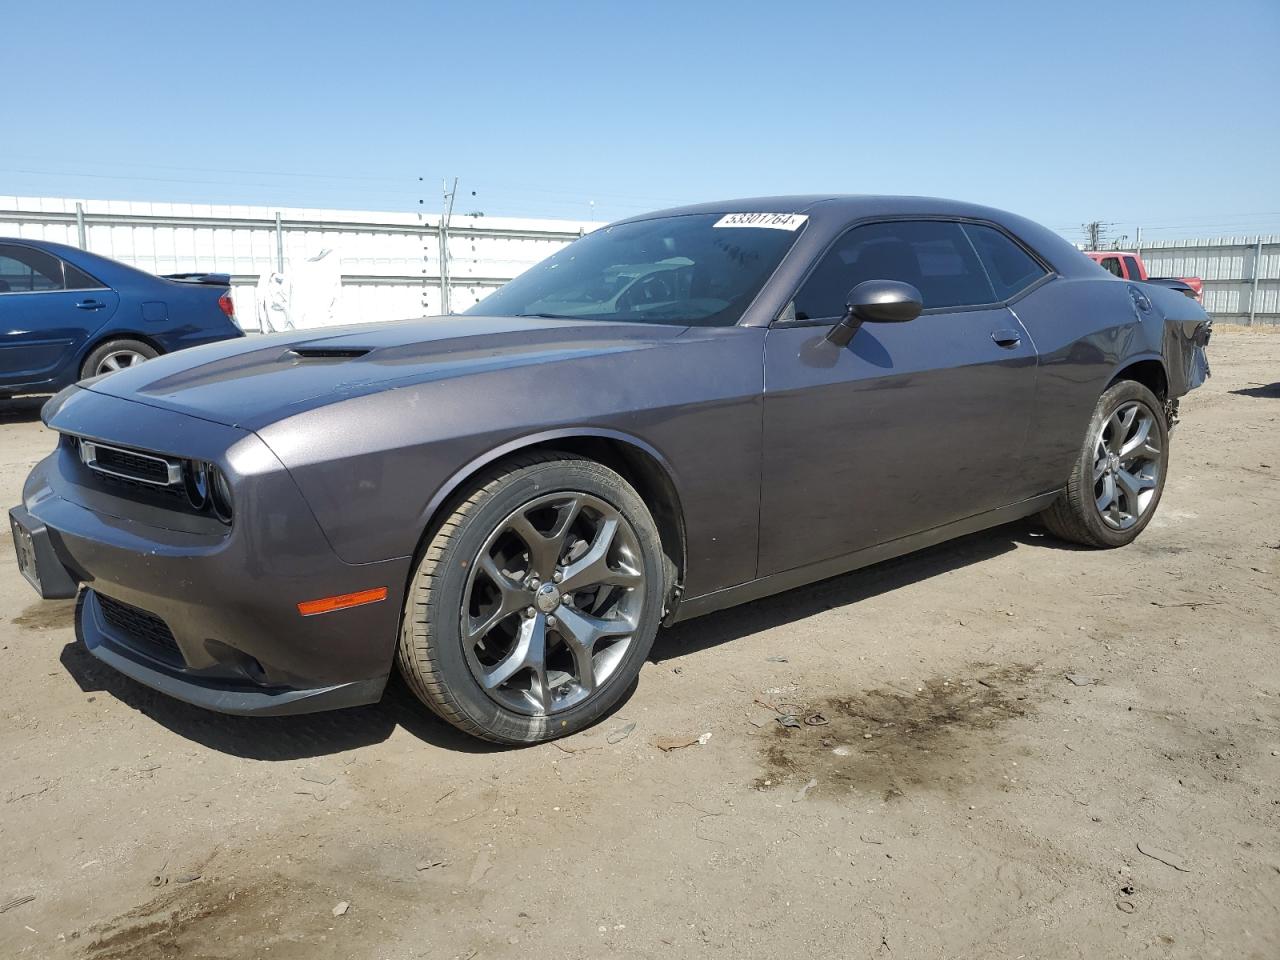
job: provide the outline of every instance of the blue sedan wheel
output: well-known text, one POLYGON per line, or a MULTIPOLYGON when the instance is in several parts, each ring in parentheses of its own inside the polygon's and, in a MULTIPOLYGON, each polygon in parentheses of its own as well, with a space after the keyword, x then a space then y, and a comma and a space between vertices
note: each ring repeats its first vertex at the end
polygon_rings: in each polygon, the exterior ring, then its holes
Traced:
POLYGON ((81 380, 126 369, 158 356, 158 351, 147 343, 136 340, 115 340, 102 344, 90 353, 82 367, 81 380))

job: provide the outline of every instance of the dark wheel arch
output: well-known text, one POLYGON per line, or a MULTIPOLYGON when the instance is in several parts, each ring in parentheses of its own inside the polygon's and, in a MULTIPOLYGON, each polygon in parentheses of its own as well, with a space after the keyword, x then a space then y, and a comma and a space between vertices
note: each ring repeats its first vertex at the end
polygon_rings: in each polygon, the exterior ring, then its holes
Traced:
POLYGON ((1152 357, 1131 362, 1116 373, 1107 385, 1107 390, 1118 382, 1126 380, 1133 381, 1141 384, 1149 390, 1162 402, 1168 399, 1168 377, 1162 360, 1152 357))

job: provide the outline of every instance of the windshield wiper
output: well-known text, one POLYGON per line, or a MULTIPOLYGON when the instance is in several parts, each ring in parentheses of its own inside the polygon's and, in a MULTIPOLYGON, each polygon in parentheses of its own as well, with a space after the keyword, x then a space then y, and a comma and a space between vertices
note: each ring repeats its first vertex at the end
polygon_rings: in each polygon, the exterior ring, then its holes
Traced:
POLYGON ((558 314, 552 313, 539 312, 535 313, 524 313, 514 314, 519 318, 535 318, 580 320, 584 318, 580 316, 558 314))

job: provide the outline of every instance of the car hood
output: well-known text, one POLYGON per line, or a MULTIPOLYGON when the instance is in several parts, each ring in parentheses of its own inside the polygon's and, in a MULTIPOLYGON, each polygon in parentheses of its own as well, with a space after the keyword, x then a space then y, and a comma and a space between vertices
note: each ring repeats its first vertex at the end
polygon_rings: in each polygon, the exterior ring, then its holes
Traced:
POLYGON ((536 318, 451 316, 257 336, 212 344, 156 358, 142 365, 81 383, 85 389, 250 430, 323 405, 379 391, 522 365, 570 361, 574 358, 655 347, 679 337, 687 328, 680 326, 536 318))

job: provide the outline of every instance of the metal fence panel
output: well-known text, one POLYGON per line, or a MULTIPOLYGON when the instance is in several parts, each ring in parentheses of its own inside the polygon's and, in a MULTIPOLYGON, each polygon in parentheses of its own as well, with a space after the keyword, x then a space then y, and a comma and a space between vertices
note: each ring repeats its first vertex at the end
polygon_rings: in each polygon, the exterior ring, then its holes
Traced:
POLYGON ((1267 324, 1280 323, 1280 235, 1249 236, 1160 241, 1143 245, 1141 252, 1150 274, 1161 277, 1184 277, 1197 276, 1204 280, 1204 307, 1215 319, 1224 322, 1267 324))
MULTIPOLYGON (((255 285, 261 275, 275 271, 282 252, 286 267, 328 249, 339 258, 342 281, 339 321, 360 322, 403 318, 439 312, 442 306, 439 216, 435 214, 122 201, 77 201, 73 199, 0 196, 0 235, 45 240, 82 247, 156 274, 198 271, 230 273, 237 315, 245 329, 256 329, 255 285)), ((601 224, 585 221, 453 216, 448 233, 450 307, 456 312, 468 308, 500 285, 601 224)))

